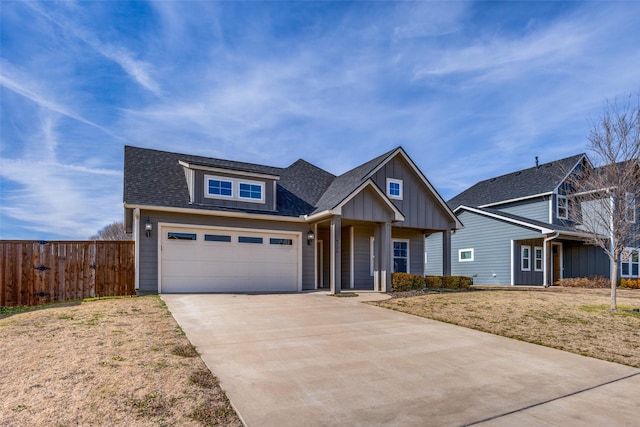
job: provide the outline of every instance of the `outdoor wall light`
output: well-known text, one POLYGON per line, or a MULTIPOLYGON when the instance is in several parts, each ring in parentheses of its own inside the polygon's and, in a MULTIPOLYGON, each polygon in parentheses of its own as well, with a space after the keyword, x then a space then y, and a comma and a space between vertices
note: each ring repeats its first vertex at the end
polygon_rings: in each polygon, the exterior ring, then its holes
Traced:
POLYGON ((315 237, 315 236, 314 232, 310 229, 307 233, 307 244, 310 245, 314 241, 315 237))
POLYGON ((149 217, 148 216, 145 225, 145 233, 147 238, 149 238, 153 229, 153 226, 151 222, 149 217))

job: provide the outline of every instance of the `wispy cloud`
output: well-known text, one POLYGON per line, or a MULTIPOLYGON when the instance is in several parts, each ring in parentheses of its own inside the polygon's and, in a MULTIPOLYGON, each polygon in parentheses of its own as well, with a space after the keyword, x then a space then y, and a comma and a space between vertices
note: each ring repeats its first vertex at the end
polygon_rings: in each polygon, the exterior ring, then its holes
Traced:
MULTIPOLYGON (((55 14, 45 11, 37 2, 25 1, 24 4, 60 28, 84 42, 104 57, 115 62, 131 77, 139 84, 143 87, 156 95, 161 95, 161 90, 158 84, 151 76, 152 65, 147 62, 136 59, 135 55, 127 48, 101 42, 98 37, 91 32, 87 30, 81 25, 66 18, 60 14, 55 14)), ((72 3, 66 6, 73 7, 72 3)))

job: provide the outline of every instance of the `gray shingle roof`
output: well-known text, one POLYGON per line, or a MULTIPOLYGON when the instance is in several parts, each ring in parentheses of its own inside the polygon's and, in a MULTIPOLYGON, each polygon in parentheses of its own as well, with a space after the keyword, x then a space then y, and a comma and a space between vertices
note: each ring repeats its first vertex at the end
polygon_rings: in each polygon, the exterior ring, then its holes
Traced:
POLYGON ((481 181, 451 199, 447 203, 453 209, 461 205, 470 206, 483 206, 509 200, 518 199, 551 192, 560 184, 565 174, 578 163, 585 154, 579 154, 548 163, 481 181))
POLYGON ((318 202, 314 213, 332 209, 336 206, 364 182, 369 173, 390 156, 390 155, 398 149, 393 149, 335 178, 318 202))

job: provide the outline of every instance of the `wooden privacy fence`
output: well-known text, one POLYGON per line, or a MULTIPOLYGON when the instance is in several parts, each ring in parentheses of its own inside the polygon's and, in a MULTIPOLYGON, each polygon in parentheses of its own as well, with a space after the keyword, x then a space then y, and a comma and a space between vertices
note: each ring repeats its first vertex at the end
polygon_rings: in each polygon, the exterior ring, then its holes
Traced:
POLYGON ((134 241, 0 241, 0 307, 35 305, 57 301, 63 301, 95 297, 135 295, 134 283, 135 279, 135 260, 134 241))

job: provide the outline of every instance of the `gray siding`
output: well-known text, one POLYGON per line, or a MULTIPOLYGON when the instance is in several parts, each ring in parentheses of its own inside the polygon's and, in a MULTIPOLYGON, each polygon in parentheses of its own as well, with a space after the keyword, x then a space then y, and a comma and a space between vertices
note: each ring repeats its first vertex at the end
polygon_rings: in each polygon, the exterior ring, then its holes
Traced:
POLYGON ((534 239, 522 240, 514 242, 514 285, 543 285, 544 273, 543 271, 535 271, 535 247, 543 247, 543 239, 534 239), (521 251, 523 246, 528 246, 530 250, 530 255, 529 262, 530 264, 528 272, 522 269, 522 256, 521 251))
POLYGON ((384 222, 393 220, 394 216, 393 212, 386 203, 373 189, 367 187, 346 204, 342 208, 342 217, 346 219, 352 219, 379 222, 384 222))
POLYGON ((416 230, 410 230, 394 227, 392 230, 392 239, 409 239, 409 273, 413 274, 424 275, 424 235, 416 230))
POLYGON ((344 227, 341 231, 341 289, 350 289, 351 263, 350 261, 351 257, 351 248, 350 227, 344 227))
POLYGON ((354 287, 357 289, 373 289, 373 277, 371 274, 371 249, 370 240, 374 235, 374 230, 373 226, 359 226, 354 227, 355 246, 354 257, 354 287))
POLYGON ((609 258, 604 252, 602 248, 573 241, 563 241, 563 278, 571 278, 596 276, 609 277, 610 269, 610 262, 609 258))
POLYGON ((139 288, 140 292, 158 292, 158 222, 184 224, 196 226, 216 226, 302 232, 303 236, 300 243, 302 250, 302 286, 303 290, 313 289, 315 281, 314 264, 314 247, 307 245, 304 239, 309 226, 302 223, 290 223, 279 221, 268 221, 185 214, 150 211, 142 210, 140 217, 142 224, 138 238, 140 243, 139 262, 139 271, 140 275, 139 288), (144 230, 144 223, 148 216, 153 225, 153 231, 151 238, 146 238, 144 230))
POLYGON ((406 161, 399 155, 387 162, 372 178, 381 190, 386 191, 386 179, 391 178, 403 180, 403 200, 391 200, 405 216, 405 222, 394 224, 394 227, 404 227, 431 230, 443 230, 449 228, 452 220, 436 198, 428 189, 406 161))
POLYGON ((492 209, 497 209, 509 213, 531 219, 544 222, 549 223, 549 205, 551 196, 543 196, 543 197, 501 205, 491 206, 492 209))
MULTIPOLYGON (((443 273, 443 233, 433 233, 425 239, 426 248, 425 250, 426 254, 425 256, 426 260, 425 265, 425 275, 434 276, 441 276, 443 273)), ((459 230, 455 233, 461 232, 459 230)), ((457 253, 456 258, 457 260, 457 253)))
MULTIPOLYGON (((466 227, 452 235, 452 275, 468 276, 473 277, 474 284, 485 285, 511 285, 511 240, 535 239, 541 237, 538 232, 466 211, 459 214, 459 218, 466 227), (474 249, 474 261, 459 262, 459 249, 474 249)), ((519 254, 514 253, 514 257, 519 259, 519 254)))

